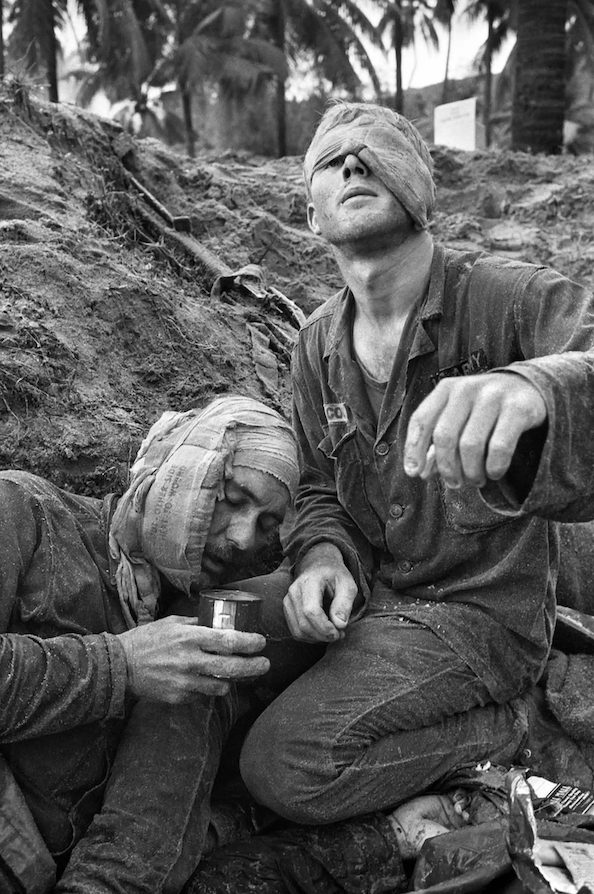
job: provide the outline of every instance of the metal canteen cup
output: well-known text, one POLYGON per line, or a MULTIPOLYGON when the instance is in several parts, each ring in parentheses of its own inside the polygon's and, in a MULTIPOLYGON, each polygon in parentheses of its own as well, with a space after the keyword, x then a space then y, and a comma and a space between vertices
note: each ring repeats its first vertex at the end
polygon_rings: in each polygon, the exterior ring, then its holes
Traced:
POLYGON ((260 597, 254 594, 238 590, 214 589, 201 591, 198 609, 198 620, 200 625, 216 629, 232 629, 247 632, 260 632, 262 612, 262 601, 260 597))

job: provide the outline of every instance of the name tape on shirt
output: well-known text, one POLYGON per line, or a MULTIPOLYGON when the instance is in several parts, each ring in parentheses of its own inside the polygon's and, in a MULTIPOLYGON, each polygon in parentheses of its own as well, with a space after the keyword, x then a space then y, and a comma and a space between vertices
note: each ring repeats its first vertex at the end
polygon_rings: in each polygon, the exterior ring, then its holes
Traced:
POLYGON ((440 381, 445 378, 471 375, 484 372, 489 369, 489 365, 486 354, 482 347, 477 350, 472 352, 468 358, 452 366, 439 370, 437 374, 430 378, 434 386, 440 381))
POLYGON ((324 410, 328 424, 344 423, 348 423, 348 416, 346 407, 344 403, 333 403, 331 404, 324 404, 324 410))

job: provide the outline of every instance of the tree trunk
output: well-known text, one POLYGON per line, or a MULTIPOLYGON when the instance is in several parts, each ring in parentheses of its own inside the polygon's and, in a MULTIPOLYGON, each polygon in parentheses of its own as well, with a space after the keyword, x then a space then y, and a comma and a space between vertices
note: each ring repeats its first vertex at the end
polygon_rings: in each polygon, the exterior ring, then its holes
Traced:
POLYGON ((397 11, 394 29, 395 70, 396 80, 395 105, 395 110, 401 114, 404 112, 404 97, 402 83, 402 51, 404 38, 402 24, 397 11))
POLYGON ((3 32, 4 18, 3 0, 0 0, 0 78, 3 78, 5 74, 5 52, 3 32))
POLYGON ((276 87, 276 109, 277 131, 277 158, 285 157, 287 153, 286 130, 286 80, 278 77, 276 87))
POLYGON ((46 63, 47 67, 48 85, 49 100, 58 104, 59 98, 57 68, 57 62, 58 48, 55 30, 53 0, 46 0, 47 32, 47 56, 46 63))
MULTIPOLYGON (((277 75, 276 82, 276 117, 277 139, 277 157, 281 158, 287 155, 286 130, 286 79, 277 75)), ((275 9, 275 14, 272 26, 274 43, 276 47, 285 53, 285 35, 286 29, 285 16, 285 12, 283 0, 278 0, 275 9)))
POLYGON ((537 153, 557 154, 562 150, 565 103, 566 59, 566 34, 565 29, 569 0, 519 0, 518 19, 516 71, 512 113, 512 149, 537 153))
POLYGON ((448 39, 443 86, 441 101, 443 105, 448 102, 449 86, 449 68, 451 52, 452 36, 452 16, 450 15, 448 22, 448 39))
POLYGON ((485 78, 484 87, 484 97, 483 120, 485 131, 485 145, 487 149, 491 145, 492 133, 491 117, 492 97, 492 62, 494 31, 494 22, 495 14, 493 9, 489 7, 487 13, 488 29, 488 33, 484 59, 485 78))
POLYGON ((185 127, 187 155, 191 158, 195 158, 195 138, 192 115, 192 96, 186 85, 183 86, 179 85, 182 101, 183 118, 185 127))

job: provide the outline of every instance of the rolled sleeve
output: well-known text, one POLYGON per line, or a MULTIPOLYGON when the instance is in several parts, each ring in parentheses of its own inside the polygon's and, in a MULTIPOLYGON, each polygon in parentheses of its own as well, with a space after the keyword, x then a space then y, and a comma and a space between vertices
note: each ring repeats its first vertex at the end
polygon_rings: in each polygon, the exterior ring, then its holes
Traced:
POLYGON ((123 649, 116 636, 108 634, 86 635, 65 635, 45 640, 34 636, 7 634, 0 637, 0 676, 2 680, 0 708, 0 744, 7 743, 63 731, 95 721, 123 717, 126 679, 126 661, 123 649))

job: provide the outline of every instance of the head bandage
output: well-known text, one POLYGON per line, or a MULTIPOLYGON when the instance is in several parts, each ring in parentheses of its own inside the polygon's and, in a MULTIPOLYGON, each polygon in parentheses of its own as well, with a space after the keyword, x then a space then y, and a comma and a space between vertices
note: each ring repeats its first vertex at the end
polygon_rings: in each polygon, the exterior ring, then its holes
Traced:
POLYGON ((390 109, 373 104, 357 103, 342 103, 333 106, 324 114, 307 151, 304 162, 304 177, 309 195, 314 174, 335 158, 352 154, 358 157, 399 200, 411 216, 418 229, 425 229, 431 216, 435 200, 435 186, 432 174, 432 159, 428 148, 417 130, 407 119, 390 109))
POLYGON ((271 474, 285 485, 292 499, 296 491, 299 475, 296 441, 290 425, 275 411, 250 398, 232 396, 219 398, 205 408, 184 413, 167 412, 153 425, 141 446, 131 470, 130 485, 118 503, 110 528, 110 551, 117 562, 116 583, 127 622, 132 627, 153 619, 160 590, 159 571, 178 588, 188 595, 192 583, 197 579, 216 501, 223 498, 225 481, 232 478, 235 464, 271 474))

